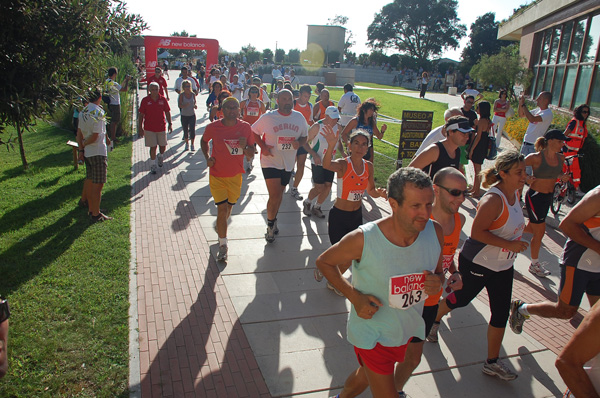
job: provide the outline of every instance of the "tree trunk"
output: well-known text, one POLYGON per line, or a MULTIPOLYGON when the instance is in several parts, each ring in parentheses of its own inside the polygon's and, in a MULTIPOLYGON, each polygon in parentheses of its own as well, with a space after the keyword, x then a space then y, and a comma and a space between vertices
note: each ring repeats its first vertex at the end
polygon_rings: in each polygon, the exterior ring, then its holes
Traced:
POLYGON ((26 170, 28 169, 28 165, 25 153, 22 135, 23 130, 21 125, 18 121, 16 126, 17 130, 18 138, 20 151, 22 162, 24 169, 26 170))

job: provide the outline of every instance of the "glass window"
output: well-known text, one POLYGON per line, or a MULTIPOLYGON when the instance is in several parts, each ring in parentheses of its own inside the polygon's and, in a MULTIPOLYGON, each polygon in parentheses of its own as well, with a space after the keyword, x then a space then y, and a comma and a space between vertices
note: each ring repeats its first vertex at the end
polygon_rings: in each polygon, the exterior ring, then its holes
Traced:
POLYGON ((548 67, 547 70, 546 76, 543 87, 543 91, 551 91, 553 77, 554 71, 554 67, 548 67))
POLYGON ((574 38, 572 48, 569 59, 569 63, 575 63, 579 62, 579 60, 581 53, 585 31, 586 29, 587 19, 582 19, 584 20, 577 21, 575 25, 574 38))
POLYGON ((570 108, 572 99, 577 70, 577 66, 569 66, 566 70, 565 82, 560 103, 560 106, 566 108, 570 108))
POLYGON ((560 25, 553 29, 553 33, 551 41, 550 54, 549 64, 555 64, 557 58, 558 48, 561 32, 560 25))
POLYGON ((596 56, 596 52, 598 47, 598 41, 600 38, 600 14, 593 17, 589 29, 589 33, 586 39, 581 60, 581 62, 594 62, 596 56))
POLYGON ((563 29, 561 39, 559 52, 558 63, 561 64, 566 63, 568 58, 568 53, 571 35, 573 28, 573 21, 569 21, 571 22, 566 23, 563 29))
POLYGON ((556 103, 559 98, 560 98, 560 94, 563 76, 564 76, 564 67, 556 67, 554 79, 554 84, 552 90, 552 97, 556 103))
POLYGON ((581 67, 580 74, 575 91, 575 99, 574 106, 587 102, 588 91, 592 73, 592 65, 582 65, 581 67))
POLYGON ((538 67, 534 67, 533 70, 533 79, 531 83, 531 88, 532 88, 531 92, 534 93, 536 92, 537 88, 536 89, 537 76, 539 69, 538 67))
POLYGON ((540 61, 540 64, 545 65, 547 62, 548 51, 550 38, 552 30, 548 30, 544 32, 544 36, 540 61))
POLYGON ((591 100, 590 101, 591 115, 595 117, 600 117, 600 66, 595 66, 594 80, 592 90, 591 100))
POLYGON ((538 92, 542 91, 542 84, 543 82, 546 69, 545 67, 540 67, 539 70, 535 86, 535 90, 532 95, 533 96, 537 95, 538 92))

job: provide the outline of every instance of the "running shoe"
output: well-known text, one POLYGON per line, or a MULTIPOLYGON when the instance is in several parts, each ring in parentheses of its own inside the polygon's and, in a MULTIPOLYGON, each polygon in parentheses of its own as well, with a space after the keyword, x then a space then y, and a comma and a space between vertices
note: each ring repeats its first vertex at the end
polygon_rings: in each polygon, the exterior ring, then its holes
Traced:
POLYGON ((189 149, 189 145, 187 142, 185 145, 184 151, 188 151, 189 149))
POLYGON ((510 381, 515 379, 519 376, 515 372, 511 371, 502 361, 498 360, 494 363, 488 363, 486 360, 481 371, 487 375, 499 377, 501 379, 506 381, 510 381))
POLYGON ((511 302, 510 311, 509 321, 509 325, 512 331, 516 334, 522 334, 522 328, 524 323, 529 317, 526 316, 520 313, 518 309, 524 303, 522 300, 516 299, 511 302))
POLYGON ((312 213, 311 212, 311 203, 309 202, 304 201, 303 204, 303 214, 310 217, 312 213))
POLYGON ((227 262, 228 249, 227 245, 220 245, 219 248, 217 255, 217 261, 220 261, 227 262))
POLYGON ((314 273, 314 277, 317 282, 321 282, 322 281, 324 277, 320 270, 317 268, 315 268, 314 273))
POLYGON ((279 232, 279 231, 277 223, 277 219, 274 220, 273 232, 276 236, 279 232))
POLYGON ((434 322, 431 328, 430 332, 426 338, 426 339, 428 342, 437 343, 438 341, 438 332, 440 325, 440 323, 438 322, 434 322))
POLYGON ((336 294, 339 296, 344 297, 344 295, 336 288, 329 282, 327 282, 327 287, 331 290, 336 294))
POLYGON ((298 201, 299 201, 303 200, 303 196, 301 196, 299 192, 296 188, 292 188, 289 193, 293 197, 298 201))
POLYGON ((150 168, 150 173, 152 174, 156 174, 157 172, 157 166, 154 164, 152 164, 150 168))
POLYGON ((267 226, 267 231, 265 235, 265 238, 268 243, 272 243, 275 241, 275 237, 274 228, 272 227, 267 226))
POLYGON ((190 149, 191 151, 195 151, 195 149, 194 144, 192 144, 190 149))
POLYGON ((529 272, 539 277, 545 278, 546 277, 552 273, 543 266, 547 264, 547 262, 544 262, 535 264, 531 263, 529 267, 529 272))
POLYGON ((163 154, 161 153, 160 152, 157 156, 158 162, 158 167, 162 167, 164 162, 163 154))
POLYGON ((408 395, 403 391, 399 391, 398 394, 399 398, 408 398, 408 395))
POLYGON ((313 207, 311 211, 313 215, 314 215, 319 218, 325 218, 325 214, 322 212, 320 207, 313 207))
POLYGON ((105 215, 101 212, 96 216, 90 215, 92 223, 101 222, 109 220, 111 220, 114 218, 105 215))

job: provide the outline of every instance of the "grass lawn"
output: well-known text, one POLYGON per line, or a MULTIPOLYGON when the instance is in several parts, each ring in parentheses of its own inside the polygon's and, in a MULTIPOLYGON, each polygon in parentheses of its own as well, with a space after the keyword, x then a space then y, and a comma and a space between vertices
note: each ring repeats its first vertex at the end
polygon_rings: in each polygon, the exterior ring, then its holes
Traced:
POLYGON ((390 85, 386 85, 374 83, 366 82, 357 82, 356 81, 355 86, 367 87, 372 88, 376 88, 387 89, 405 91, 412 91, 403 87, 402 87, 390 85))
POLYGON ((0 293, 10 299, 11 311, 8 351, 9 369, 7 376, 0 383, 0 397, 118 397, 128 397, 128 274, 130 255, 130 175, 131 141, 125 140, 109 156, 108 181, 104 188, 102 206, 115 220, 91 225, 86 209, 77 206, 85 176, 85 167, 73 169, 71 150, 65 142, 73 137, 72 133, 40 122, 34 132, 23 135, 30 169, 23 172, 18 149, 1 155, 0 176, 0 293))
MULTIPOLYGON (((448 106, 447 104, 400 95, 381 90, 359 89, 353 91, 364 101, 373 96, 381 105, 379 114, 389 116, 401 120, 403 110, 420 111, 434 111, 433 124, 434 128, 444 123, 443 115, 448 106)), ((389 175, 396 169, 394 161, 385 157, 375 154, 375 179, 377 186, 385 186, 389 175)), ((394 123, 387 123, 388 127, 383 140, 399 145, 401 125, 394 123)), ((378 140, 374 140, 375 151, 396 159, 398 154, 397 149, 378 140)), ((336 101, 340 99, 343 94, 343 89, 339 88, 328 88, 331 98, 336 101)), ((383 123, 381 120, 377 122, 380 129, 383 123)))

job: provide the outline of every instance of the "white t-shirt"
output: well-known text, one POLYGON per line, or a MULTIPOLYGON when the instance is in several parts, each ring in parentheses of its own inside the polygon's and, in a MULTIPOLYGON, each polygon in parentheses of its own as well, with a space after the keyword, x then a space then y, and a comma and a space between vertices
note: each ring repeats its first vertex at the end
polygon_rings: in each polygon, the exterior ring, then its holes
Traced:
POLYGON ((272 156, 263 156, 261 152, 261 168, 274 168, 290 172, 294 167, 297 150, 293 148, 292 142, 302 137, 306 137, 308 133, 308 125, 304 117, 300 112, 292 110, 290 115, 282 115, 277 109, 266 113, 259 118, 252 126, 254 133, 262 137, 263 141, 268 145, 272 147, 271 152, 272 156))
POLYGON ((535 142, 539 137, 543 136, 552 122, 553 118, 553 113, 549 108, 542 110, 538 107, 531 111, 532 116, 542 116, 542 122, 530 122, 527 128, 526 132, 524 136, 523 141, 531 144, 535 144, 535 142))
POLYGON ((477 90, 473 89, 465 89, 462 94, 466 96, 470 95, 477 99, 477 96, 481 93, 477 90))
POLYGON ((189 77, 185 79, 183 79, 181 76, 177 78, 175 83, 175 87, 174 87, 176 91, 182 91, 181 88, 181 86, 184 80, 185 80, 190 81, 192 89, 192 91, 194 91, 198 90, 198 88, 195 82, 195 80, 189 77))
POLYGON ((361 100, 358 95, 351 91, 349 91, 342 96, 338 102, 338 106, 341 110, 340 119, 340 125, 346 126, 351 119, 356 116, 357 110, 361 103, 361 100))
POLYGON ((229 85, 229 89, 233 96, 241 102, 242 100, 243 86, 238 80, 238 83, 230 83, 229 85))
POLYGON ((88 138, 95 133, 99 134, 96 141, 85 146, 84 151, 84 157, 101 156, 107 156, 106 135, 106 119, 104 110, 99 106, 93 103, 89 103, 79 114, 79 122, 78 127, 81 129, 84 140, 88 138))
POLYGON ((415 157, 419 155, 422 152, 429 146, 443 140, 445 137, 442 132, 443 125, 434 129, 426 136, 421 145, 415 153, 415 157))
POLYGON ((296 89, 298 88, 300 84, 300 80, 299 80, 298 76, 295 76, 291 77, 290 75, 290 83, 294 89, 296 89))
POLYGON ((280 69, 274 68, 272 70, 272 78, 275 79, 282 76, 280 69))
POLYGON ((120 105, 120 97, 119 93, 121 89, 121 85, 109 78, 109 79, 106 80, 105 85, 105 89, 110 97, 110 105, 120 105))

